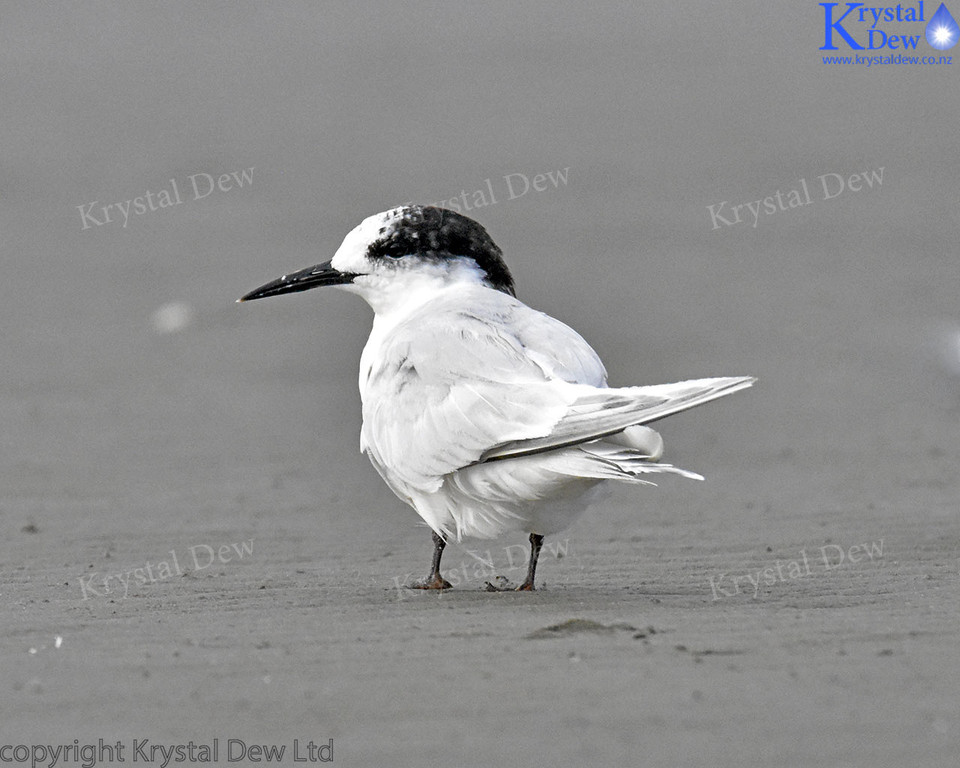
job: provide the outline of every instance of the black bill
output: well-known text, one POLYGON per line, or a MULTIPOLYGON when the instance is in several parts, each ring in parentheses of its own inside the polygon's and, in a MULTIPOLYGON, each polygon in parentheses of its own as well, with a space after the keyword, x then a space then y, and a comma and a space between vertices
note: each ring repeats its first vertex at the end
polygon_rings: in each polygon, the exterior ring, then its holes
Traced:
POLYGON ((289 274, 263 285, 240 298, 237 302, 243 302, 267 297, 308 290, 319 286, 342 285, 352 282, 356 275, 342 272, 332 267, 330 261, 289 274))

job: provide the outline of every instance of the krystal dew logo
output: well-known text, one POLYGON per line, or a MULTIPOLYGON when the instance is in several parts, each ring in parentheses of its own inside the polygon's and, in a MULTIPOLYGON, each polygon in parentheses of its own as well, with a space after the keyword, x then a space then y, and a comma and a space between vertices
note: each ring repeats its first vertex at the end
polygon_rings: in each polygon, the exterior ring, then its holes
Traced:
POLYGON ((943 3, 929 20, 925 17, 924 0, 920 0, 915 5, 899 4, 892 6, 871 7, 859 2, 835 3, 818 3, 824 9, 824 43, 819 50, 824 51, 840 50, 837 43, 855 51, 868 50, 916 51, 922 36, 933 49, 944 51, 954 47, 960 39, 960 26, 943 3), (921 34, 917 34, 917 23, 926 23, 921 34))

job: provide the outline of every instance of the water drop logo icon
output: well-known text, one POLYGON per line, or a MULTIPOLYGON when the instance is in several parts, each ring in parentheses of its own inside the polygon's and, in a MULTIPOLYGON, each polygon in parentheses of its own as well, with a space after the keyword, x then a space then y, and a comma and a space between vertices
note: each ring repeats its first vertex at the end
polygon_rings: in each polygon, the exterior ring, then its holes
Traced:
POLYGON ((952 48, 960 39, 960 28, 957 23, 944 4, 941 4, 927 26, 925 32, 927 42, 934 48, 940 50, 946 50, 952 48))

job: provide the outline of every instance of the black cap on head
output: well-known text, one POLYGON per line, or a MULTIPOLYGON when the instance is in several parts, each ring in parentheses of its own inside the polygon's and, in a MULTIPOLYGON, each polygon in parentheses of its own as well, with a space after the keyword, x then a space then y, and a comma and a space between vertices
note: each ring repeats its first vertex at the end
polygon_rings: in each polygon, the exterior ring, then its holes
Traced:
POLYGON ((397 259, 407 255, 416 255, 428 259, 446 260, 461 257, 471 258, 483 270, 491 287, 515 296, 512 277, 502 258, 502 252, 482 226, 473 220, 456 212, 432 206, 415 205, 398 209, 396 218, 384 225, 380 232, 380 237, 368 247, 368 256, 373 259, 397 259))

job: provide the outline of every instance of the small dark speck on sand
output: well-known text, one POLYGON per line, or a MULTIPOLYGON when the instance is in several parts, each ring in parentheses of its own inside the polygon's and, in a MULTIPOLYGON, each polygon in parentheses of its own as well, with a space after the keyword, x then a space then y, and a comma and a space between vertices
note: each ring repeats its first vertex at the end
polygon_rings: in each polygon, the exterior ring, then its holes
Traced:
POLYGON ((629 624, 621 623, 606 625, 593 621, 584 619, 570 619, 564 622, 539 629, 527 635, 525 639, 541 639, 563 637, 584 633, 588 633, 612 635, 619 631, 637 632, 636 628, 629 624))
POLYGON ((715 649, 693 650, 682 644, 674 645, 675 650, 682 653, 690 653, 696 662, 701 662, 704 656, 721 656, 740 655, 745 653, 745 650, 735 649, 715 649))

